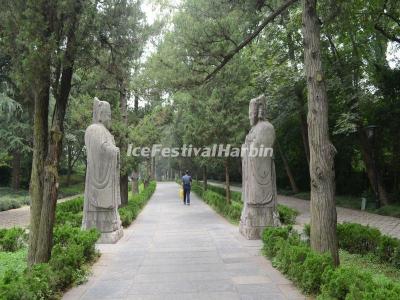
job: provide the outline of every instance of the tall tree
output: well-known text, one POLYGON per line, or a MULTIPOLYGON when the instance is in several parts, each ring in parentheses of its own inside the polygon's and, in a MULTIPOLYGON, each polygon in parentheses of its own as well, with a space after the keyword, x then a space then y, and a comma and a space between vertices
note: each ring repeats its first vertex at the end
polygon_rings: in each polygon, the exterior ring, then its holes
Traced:
POLYGON ((308 129, 310 152, 310 164, 311 194, 310 208, 311 210, 311 230, 310 235, 311 243, 311 247, 318 252, 330 252, 334 261, 335 265, 339 265, 338 244, 336 233, 337 217, 335 201, 334 162, 335 149, 329 138, 328 109, 328 98, 326 90, 324 74, 322 67, 321 57, 320 34, 320 23, 317 12, 317 0, 303 0, 303 19, 304 59, 305 73, 308 90, 308 129))

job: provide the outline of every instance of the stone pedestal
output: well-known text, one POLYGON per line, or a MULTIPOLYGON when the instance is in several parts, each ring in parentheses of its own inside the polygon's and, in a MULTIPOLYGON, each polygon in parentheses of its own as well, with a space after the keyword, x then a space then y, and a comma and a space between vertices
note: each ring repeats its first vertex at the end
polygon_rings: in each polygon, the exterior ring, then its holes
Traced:
POLYGON ((240 233, 246 238, 251 240, 260 239, 265 228, 279 225, 275 211, 276 210, 272 207, 261 206, 257 205, 245 204, 244 210, 242 216, 240 223, 239 228, 240 233))
POLYGON ((123 237, 123 230, 124 229, 120 228, 118 230, 111 232, 103 232, 102 231, 101 236, 97 242, 97 243, 102 244, 112 244, 116 243, 119 239, 123 237))

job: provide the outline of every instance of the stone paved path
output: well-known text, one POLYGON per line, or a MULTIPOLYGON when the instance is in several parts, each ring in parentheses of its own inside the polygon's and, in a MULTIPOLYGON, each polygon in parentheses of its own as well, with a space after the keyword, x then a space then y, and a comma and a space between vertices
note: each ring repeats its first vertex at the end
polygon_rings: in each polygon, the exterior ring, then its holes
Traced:
POLYGON ((63 299, 86 299, 164 299, 178 300, 183 299, 197 300, 202 299, 210 300, 261 299, 305 299, 293 285, 271 266, 270 262, 260 255, 261 241, 246 241, 238 232, 238 227, 230 224, 194 195, 192 195, 192 206, 184 206, 178 198, 178 186, 174 183, 158 183, 155 193, 150 201, 132 225, 124 231, 124 237, 115 245, 98 245, 102 255, 99 260, 93 267, 93 274, 86 284, 76 287, 65 294, 63 299))
MULTIPOLYGON (((353 222, 378 228, 381 232, 400 239, 400 219, 392 217, 369 213, 364 211, 337 207, 338 222, 353 222)), ((309 201, 287 196, 278 195, 278 201, 279 203, 295 209, 300 213, 296 220, 297 225, 302 226, 310 222, 310 216, 309 201)), ((234 186, 231 190, 241 192, 241 188, 234 186)), ((225 185, 215 182, 210 183, 214 185, 223 187, 225 185)))
MULTIPOLYGON (((28 206, 23 206, 23 207, 0 212, 0 228, 22 227, 26 227, 29 225, 30 219, 30 207, 28 206)), ((79 196, 80 195, 76 195, 64 198, 58 200, 59 203, 62 202, 70 200, 79 196)))

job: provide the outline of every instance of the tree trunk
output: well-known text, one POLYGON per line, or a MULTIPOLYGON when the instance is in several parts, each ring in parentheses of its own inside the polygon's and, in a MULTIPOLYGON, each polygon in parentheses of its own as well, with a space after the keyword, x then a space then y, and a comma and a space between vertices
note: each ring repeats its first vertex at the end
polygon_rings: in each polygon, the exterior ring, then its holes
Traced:
POLYGON ((68 187, 70 186, 70 182, 72 171, 72 150, 71 146, 67 145, 67 177, 66 186, 68 187))
MULTIPOLYGON (((50 142, 44 166, 43 175, 43 195, 40 212, 39 222, 38 226, 31 226, 31 231, 35 232, 36 242, 35 249, 30 248, 29 263, 34 264, 46 262, 50 259, 53 236, 53 228, 55 220, 55 211, 58 193, 59 183, 59 178, 58 174, 59 168, 59 164, 62 151, 62 143, 64 128, 64 120, 70 91, 73 72, 76 49, 75 31, 78 25, 77 17, 82 7, 78 2, 76 9, 75 21, 69 31, 67 37, 67 41, 60 85, 60 89, 57 95, 52 124, 50 132, 50 142)), ((50 88, 50 77, 48 77, 48 85, 50 88)), ((47 129, 45 132, 47 136, 47 129)))
POLYGON ((152 162, 151 165, 151 179, 154 180, 156 179, 156 160, 155 156, 153 156, 151 162, 152 162))
POLYGON ((50 80, 50 54, 44 61, 45 66, 41 72, 38 72, 39 77, 36 83, 38 90, 34 96, 33 135, 33 153, 31 174, 30 181, 30 196, 31 200, 30 211, 30 226, 29 237, 28 260, 28 265, 32 266, 35 262, 35 257, 38 245, 38 239, 43 199, 43 183, 44 163, 47 151, 48 143, 48 110, 49 102, 50 80))
MULTIPOLYGON (((128 171, 125 166, 120 166, 120 186, 121 206, 127 205, 128 201, 129 188, 128 185, 129 184, 128 177, 128 171)), ((122 117, 122 121, 125 126, 128 127, 127 110, 127 95, 125 90, 124 85, 123 79, 121 79, 119 83, 120 97, 120 109, 122 117)), ((127 150, 127 140, 126 142, 127 137, 123 136, 120 141, 120 153, 125 157, 127 150)), ((125 159, 121 160, 125 162, 125 159)))
POLYGON ((303 17, 302 21, 304 44, 304 62, 306 78, 308 89, 308 129, 310 156, 311 202, 311 228, 310 239, 312 249, 318 252, 330 252, 335 265, 339 265, 338 244, 336 232, 337 216, 334 196, 335 192, 334 175, 334 156, 336 151, 329 138, 328 115, 328 102, 320 54, 320 25, 316 9, 316 0, 303 0, 303 17))
POLYGON ((146 188, 149 184, 151 173, 151 158, 150 158, 146 160, 146 174, 144 180, 143 179, 144 184, 144 188, 146 188))
POLYGON ((139 193, 138 180, 138 175, 139 175, 137 171, 135 170, 133 170, 131 177, 132 194, 133 196, 139 193))
POLYGON ((21 154, 19 150, 17 149, 13 151, 12 156, 13 154, 12 165, 12 188, 14 191, 18 191, 20 187, 21 171, 21 154))
POLYGON ((372 155, 372 150, 367 137, 365 133, 361 127, 358 132, 363 160, 365 164, 368 177, 371 187, 375 195, 378 195, 379 201, 380 204, 387 205, 389 204, 389 198, 386 189, 385 189, 379 168, 375 165, 376 163, 372 155), (377 178, 375 178, 375 173, 374 169, 376 169, 377 178))
POLYGON ((134 109, 136 113, 139 109, 139 100, 138 96, 134 95, 134 109))
POLYGON ((277 145, 278 151, 282 159, 284 167, 290 183, 292 191, 296 194, 299 193, 299 190, 297 186, 293 175, 291 171, 291 169, 289 165, 285 155, 280 146, 279 142, 277 140, 277 145))
POLYGON ((231 204, 231 200, 230 185, 229 167, 229 161, 227 158, 225 161, 225 186, 226 198, 227 204, 231 204))
POLYGON ((207 189, 207 167, 205 164, 203 167, 203 188, 205 192, 207 189))

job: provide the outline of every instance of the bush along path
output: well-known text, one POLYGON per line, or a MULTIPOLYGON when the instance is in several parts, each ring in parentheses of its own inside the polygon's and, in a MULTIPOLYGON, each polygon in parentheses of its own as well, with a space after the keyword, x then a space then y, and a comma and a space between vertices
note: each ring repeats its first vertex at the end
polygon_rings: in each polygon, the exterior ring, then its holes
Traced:
MULTIPOLYGON (((231 222, 237 224, 240 220, 243 204, 241 201, 241 192, 231 191, 231 202, 232 203, 228 204, 225 198, 225 189, 221 187, 210 185, 209 184, 206 191, 204 191, 203 185, 198 182, 193 182, 192 187, 192 191, 198 195, 204 201, 220 214, 226 218, 231 222)), ((294 224, 298 213, 296 210, 280 204, 278 206, 278 210, 281 223, 287 225, 294 224)))
MULTIPOLYGON (((400 239, 400 219, 395 217, 385 216, 373 213, 341 207, 337 207, 337 211, 338 223, 349 222, 358 223, 364 225, 368 225, 372 227, 375 227, 387 235, 400 239)), ((310 201, 288 196, 278 195, 278 203, 296 210, 298 213, 296 220, 296 225, 301 229, 306 224, 310 222, 310 201)), ((208 185, 208 189, 213 191, 216 189, 225 195, 225 190, 222 184, 213 182, 208 185)), ((238 193, 237 197, 240 199, 241 188, 237 187, 233 187, 236 191, 233 193, 238 193)))
MULTIPOLYGON (((395 300, 400 299, 400 272, 399 268, 400 256, 400 240, 380 234, 378 230, 358 224, 345 223, 338 225, 338 237, 339 241, 341 264, 338 268, 334 268, 331 258, 328 254, 320 254, 311 250, 307 239, 302 238, 291 226, 275 228, 268 228, 263 232, 264 254, 272 260, 273 264, 299 287, 304 293, 314 295, 319 299, 370 299, 395 300), (357 257, 358 253, 362 255, 357 257)), ((308 226, 305 227, 305 237, 308 233, 308 226)))
MULTIPOLYGON (((54 229, 54 244, 50 261, 47 263, 36 265, 29 270, 26 263, 28 233, 22 228, 0 229, 0 299, 12 300, 19 299, 54 299, 59 298, 62 292, 70 286, 84 282, 88 274, 89 266, 100 256, 94 245, 101 234, 96 229, 88 230, 81 230, 83 203, 83 196, 56 205, 56 225, 54 229)), ((148 187, 142 190, 139 194, 130 197, 128 205, 120 209, 122 223, 126 226, 130 224, 150 198, 156 187, 156 182, 151 182, 148 187)))

